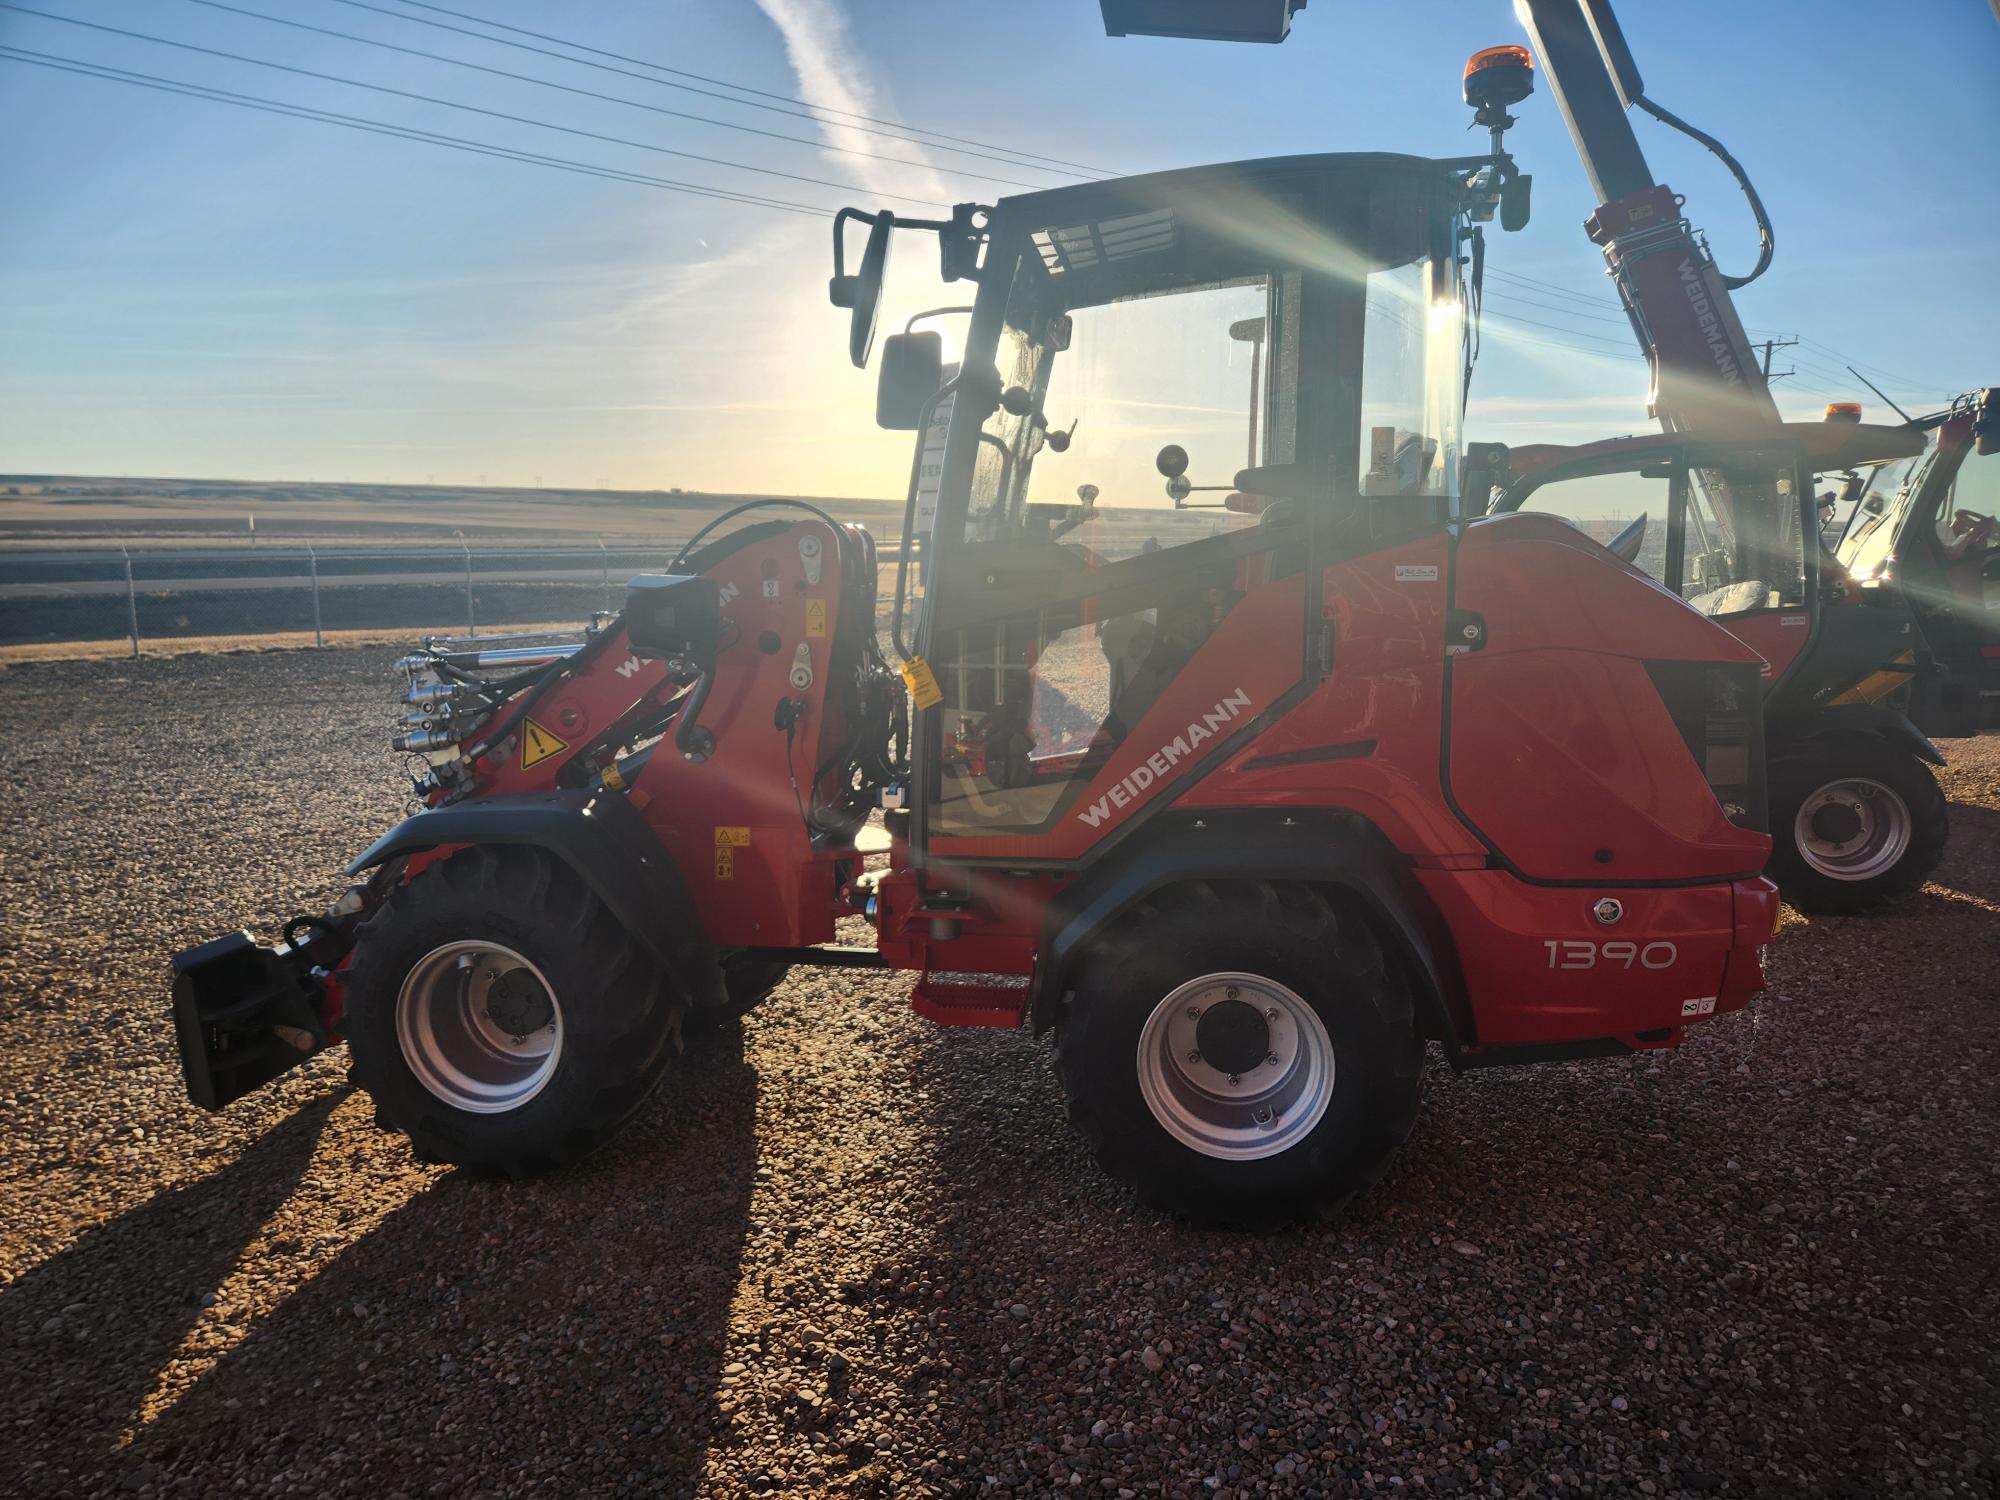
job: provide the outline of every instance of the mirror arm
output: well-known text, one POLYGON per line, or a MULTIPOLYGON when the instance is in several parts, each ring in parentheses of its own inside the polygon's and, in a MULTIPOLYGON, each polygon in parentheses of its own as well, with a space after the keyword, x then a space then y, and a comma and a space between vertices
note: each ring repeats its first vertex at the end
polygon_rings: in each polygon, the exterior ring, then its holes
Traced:
POLYGON ((844 250, 846 224, 851 221, 860 221, 873 227, 880 215, 845 206, 835 214, 832 226, 833 259, 834 273, 829 285, 829 300, 835 307, 849 308, 853 306, 855 290, 853 283, 857 279, 846 271, 844 250))
POLYGON ((921 311, 911 315, 905 322, 904 333, 912 332, 918 322, 935 317, 956 314, 971 314, 977 309, 969 305, 939 307, 921 311))

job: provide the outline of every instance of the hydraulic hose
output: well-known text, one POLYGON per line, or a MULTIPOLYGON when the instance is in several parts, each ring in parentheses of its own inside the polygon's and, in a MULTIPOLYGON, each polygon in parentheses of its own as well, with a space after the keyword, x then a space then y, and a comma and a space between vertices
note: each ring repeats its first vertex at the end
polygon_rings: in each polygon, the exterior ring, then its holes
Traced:
POLYGON ((1719 158, 1731 172, 1748 202, 1757 221, 1760 239, 1760 255, 1752 271, 1741 277, 1720 273, 1724 286, 1733 291, 1754 282, 1771 264, 1774 253, 1774 234, 1767 212, 1745 169, 1720 141, 1656 103, 1642 93, 1635 93, 1631 101, 1665 124, 1682 132, 1703 145, 1719 158))
POLYGON ((841 525, 824 510, 806 501, 785 497, 771 497, 748 501, 725 511, 700 528, 679 550, 669 565, 668 572, 675 573, 703 540, 718 527, 736 517, 761 508, 791 508, 805 511, 823 521, 839 533, 841 525))
POLYGON ((675 745, 685 757, 708 754, 713 748, 713 736, 700 729, 699 717, 710 693, 714 679, 714 670, 710 668, 699 675, 679 711, 675 727, 675 745), (703 738, 707 740, 706 744, 700 743, 703 738))

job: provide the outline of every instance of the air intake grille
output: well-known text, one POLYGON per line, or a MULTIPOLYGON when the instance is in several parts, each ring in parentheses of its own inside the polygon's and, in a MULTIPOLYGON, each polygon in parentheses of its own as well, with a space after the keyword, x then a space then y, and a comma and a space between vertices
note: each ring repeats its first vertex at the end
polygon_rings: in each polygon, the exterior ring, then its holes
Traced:
POLYGON ((1728 818, 1737 825, 1760 832, 1768 832, 1760 671, 1757 664, 1721 664, 1697 662, 1649 661, 1646 668, 1682 738, 1728 818))

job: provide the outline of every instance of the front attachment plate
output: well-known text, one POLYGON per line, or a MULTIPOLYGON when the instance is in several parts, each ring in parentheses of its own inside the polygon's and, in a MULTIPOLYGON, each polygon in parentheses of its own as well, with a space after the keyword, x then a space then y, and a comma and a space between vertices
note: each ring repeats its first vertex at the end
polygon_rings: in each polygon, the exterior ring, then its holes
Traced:
POLYGON ((327 1045, 327 1034, 317 1012, 305 962, 296 949, 261 946, 241 931, 180 953, 173 958, 172 1004, 183 1073, 191 1100, 203 1109, 218 1110, 307 1060, 327 1045))

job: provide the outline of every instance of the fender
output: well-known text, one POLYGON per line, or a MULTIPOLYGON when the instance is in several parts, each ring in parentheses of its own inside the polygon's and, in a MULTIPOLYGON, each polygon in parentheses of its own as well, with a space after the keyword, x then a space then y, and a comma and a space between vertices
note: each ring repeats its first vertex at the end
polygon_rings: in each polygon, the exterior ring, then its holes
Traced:
POLYGON ((681 988, 690 1004, 703 1008, 720 997, 702 993, 697 976, 718 974, 713 953, 692 917, 696 906, 682 875, 636 809, 621 796, 587 789, 494 796, 421 812, 399 824, 348 865, 350 878, 396 857, 449 845, 506 845, 542 848, 568 866, 606 906, 623 926, 663 964, 669 982, 681 988))
POLYGON ((1788 746, 1842 735, 1865 734, 1885 739, 1935 766, 1943 766, 1946 760, 1931 741, 1903 711, 1881 704, 1857 703, 1826 706, 1814 709, 1772 736, 1771 761, 1782 760, 1788 746))
POLYGON ((1357 898, 1372 917, 1389 953, 1402 961, 1416 988, 1416 1007, 1427 1033, 1458 1047, 1476 1042, 1476 1033, 1451 941, 1424 893, 1407 873, 1407 860, 1364 818, 1337 812, 1220 811, 1201 814, 1173 813, 1065 886, 1045 915, 1028 1002, 1034 1033, 1041 1034, 1057 1021, 1073 960, 1094 934, 1157 889, 1192 880, 1269 880, 1338 887, 1357 898))

